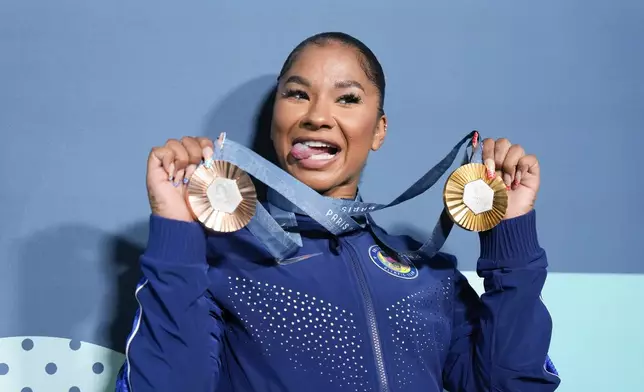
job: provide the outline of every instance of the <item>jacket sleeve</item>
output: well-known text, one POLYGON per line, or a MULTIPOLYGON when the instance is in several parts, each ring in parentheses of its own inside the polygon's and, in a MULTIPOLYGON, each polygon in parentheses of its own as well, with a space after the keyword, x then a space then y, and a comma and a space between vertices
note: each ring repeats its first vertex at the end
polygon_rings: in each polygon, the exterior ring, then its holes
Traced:
POLYGON ((132 331, 126 343, 126 360, 117 377, 116 392, 155 392, 174 391, 213 392, 218 381, 220 369, 220 353, 224 328, 221 311, 208 292, 209 282, 206 255, 206 236, 199 224, 169 220, 156 216, 150 216, 150 231, 147 249, 140 259, 143 278, 136 289, 135 294, 139 307, 135 316, 132 331))
POLYGON ((535 211, 525 215, 502 222, 492 230, 480 234, 481 254, 477 267, 477 274, 484 279, 485 293, 479 298, 462 274, 458 273, 452 339, 443 375, 445 389, 449 391, 499 391, 544 392, 557 390, 560 380, 548 357, 553 322, 540 296, 546 277, 547 260, 545 252, 539 245, 536 232, 535 211))

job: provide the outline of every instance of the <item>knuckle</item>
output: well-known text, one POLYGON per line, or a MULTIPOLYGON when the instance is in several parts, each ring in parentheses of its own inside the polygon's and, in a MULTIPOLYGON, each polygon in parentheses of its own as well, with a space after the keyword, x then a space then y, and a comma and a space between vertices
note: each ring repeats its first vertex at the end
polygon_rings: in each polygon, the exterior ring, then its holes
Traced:
POLYGON ((199 143, 200 146, 203 147, 211 146, 212 147, 214 145, 211 139, 206 137, 201 137, 197 139, 199 143))
POLYGON ((516 152, 524 153, 525 151, 523 147, 519 144, 514 144, 516 145, 512 145, 511 149, 516 152))
POLYGON ((169 140, 168 138, 165 144, 166 146, 170 146, 170 145, 178 143, 179 142, 175 139, 171 138, 169 140))
POLYGON ((538 158, 533 154, 530 154, 526 155, 522 158, 524 159, 526 163, 533 162, 537 162, 538 160, 538 158))

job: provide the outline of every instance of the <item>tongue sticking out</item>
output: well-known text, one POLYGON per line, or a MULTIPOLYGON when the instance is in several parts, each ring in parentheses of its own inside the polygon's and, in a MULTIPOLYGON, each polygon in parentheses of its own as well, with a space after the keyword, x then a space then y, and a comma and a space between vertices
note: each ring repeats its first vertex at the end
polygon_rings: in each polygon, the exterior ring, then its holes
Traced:
POLYGON ((291 153, 293 157, 299 160, 306 159, 313 155, 315 153, 313 149, 306 145, 302 143, 296 143, 292 148, 291 153))
POLYGON ((332 148, 328 147, 311 147, 306 145, 302 143, 296 143, 291 150, 291 154, 295 159, 302 160, 307 159, 315 155, 324 154, 334 154, 336 150, 332 148))

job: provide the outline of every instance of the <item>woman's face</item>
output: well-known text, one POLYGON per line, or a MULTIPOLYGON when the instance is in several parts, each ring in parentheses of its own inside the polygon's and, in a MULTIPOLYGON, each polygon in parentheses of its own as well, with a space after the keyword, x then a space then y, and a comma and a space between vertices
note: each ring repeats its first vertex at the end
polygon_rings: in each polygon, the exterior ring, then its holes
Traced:
POLYGON ((301 181, 322 194, 333 197, 354 197, 361 172, 370 150, 377 150, 383 143, 386 131, 386 118, 379 115, 379 91, 367 77, 361 66, 359 52, 348 46, 336 43, 329 43, 322 46, 310 45, 301 51, 293 65, 280 80, 274 107, 271 135, 278 160, 282 168, 301 181))

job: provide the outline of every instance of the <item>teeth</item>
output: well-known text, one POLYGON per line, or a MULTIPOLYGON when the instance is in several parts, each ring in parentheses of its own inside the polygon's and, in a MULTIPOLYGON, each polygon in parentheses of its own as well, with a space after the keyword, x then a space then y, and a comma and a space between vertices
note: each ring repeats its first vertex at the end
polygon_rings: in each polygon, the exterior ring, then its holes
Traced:
POLYGON ((306 141, 301 143, 303 144, 310 147, 331 147, 331 148, 336 147, 330 144, 318 141, 306 141))
POLYGON ((333 158, 334 156, 333 154, 323 153, 319 154, 316 154, 309 157, 309 159, 314 160, 328 160, 333 158))

